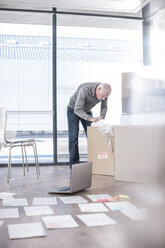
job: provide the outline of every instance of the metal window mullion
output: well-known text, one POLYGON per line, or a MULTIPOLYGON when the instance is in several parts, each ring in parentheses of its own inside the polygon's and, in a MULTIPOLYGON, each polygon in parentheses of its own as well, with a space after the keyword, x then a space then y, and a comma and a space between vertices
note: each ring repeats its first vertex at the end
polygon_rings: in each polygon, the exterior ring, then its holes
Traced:
POLYGON ((53 161, 56 165, 58 161, 57 160, 57 72, 56 67, 57 59, 57 55, 56 48, 57 50, 56 38, 57 40, 56 31, 56 8, 53 8, 53 42, 53 161))
POLYGON ((146 5, 142 10, 143 18, 143 63, 146 67, 146 65, 150 65, 151 63, 151 58, 150 41, 150 30, 151 22, 149 18, 148 20, 150 13, 150 4, 146 5))

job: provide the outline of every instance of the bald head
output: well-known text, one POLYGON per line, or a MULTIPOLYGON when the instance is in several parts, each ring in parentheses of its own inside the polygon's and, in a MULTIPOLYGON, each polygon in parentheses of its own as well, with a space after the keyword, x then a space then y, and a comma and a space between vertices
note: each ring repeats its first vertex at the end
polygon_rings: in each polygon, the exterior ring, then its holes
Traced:
POLYGON ((105 98, 107 98, 111 93, 111 87, 110 85, 105 83, 103 83, 99 84, 96 88, 96 96, 98 100, 105 100, 105 98))

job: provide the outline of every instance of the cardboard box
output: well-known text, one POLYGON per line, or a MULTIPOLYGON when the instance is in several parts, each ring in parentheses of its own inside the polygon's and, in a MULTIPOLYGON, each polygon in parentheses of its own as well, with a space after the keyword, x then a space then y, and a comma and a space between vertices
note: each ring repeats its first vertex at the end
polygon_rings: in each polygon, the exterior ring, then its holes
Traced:
POLYGON ((103 134, 99 131, 98 127, 94 126, 90 126, 92 127, 88 127, 87 132, 88 152, 88 161, 92 161, 93 163, 93 174, 106 175, 114 175, 114 157, 110 150, 108 146, 108 144, 103 134))
POLYGON ((165 126, 158 126, 117 126, 114 128, 115 144, 115 149, 114 153, 115 159, 115 179, 121 181, 144 183, 153 182, 157 181, 161 174, 165 164, 164 139, 165 141, 165 126))

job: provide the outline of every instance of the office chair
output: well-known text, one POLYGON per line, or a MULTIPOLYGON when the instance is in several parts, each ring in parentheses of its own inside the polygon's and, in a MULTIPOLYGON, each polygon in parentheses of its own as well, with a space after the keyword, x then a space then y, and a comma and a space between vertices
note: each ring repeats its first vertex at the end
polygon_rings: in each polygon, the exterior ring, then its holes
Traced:
POLYGON ((7 140, 6 137, 6 129, 7 117, 7 113, 6 109, 2 108, 0 108, 0 151, 2 147, 7 148, 9 148, 8 167, 8 171, 7 182, 9 182, 9 180, 11 177, 11 152, 14 147, 21 147, 22 155, 23 172, 25 177, 25 159, 26 161, 26 165, 27 171, 29 171, 28 164, 26 149, 26 147, 32 147, 34 152, 35 168, 36 166, 37 179, 39 179, 40 171, 38 159, 37 148, 36 144, 35 139, 23 139, 17 140, 11 139, 13 140, 7 140))

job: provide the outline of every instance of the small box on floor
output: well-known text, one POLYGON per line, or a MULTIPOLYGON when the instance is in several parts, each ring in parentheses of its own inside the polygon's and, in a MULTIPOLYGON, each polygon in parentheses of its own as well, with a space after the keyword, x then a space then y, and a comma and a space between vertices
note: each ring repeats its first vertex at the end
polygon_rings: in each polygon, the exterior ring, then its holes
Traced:
POLYGON ((106 139, 97 126, 90 126, 92 127, 88 127, 87 131, 88 151, 88 161, 92 161, 93 163, 93 174, 108 175, 114 175, 114 159, 113 154, 110 149, 106 140, 106 139))

